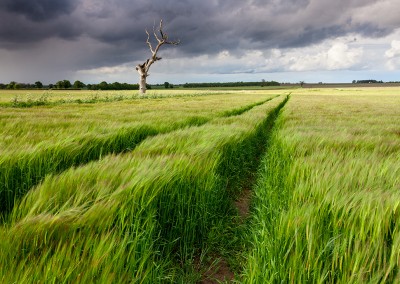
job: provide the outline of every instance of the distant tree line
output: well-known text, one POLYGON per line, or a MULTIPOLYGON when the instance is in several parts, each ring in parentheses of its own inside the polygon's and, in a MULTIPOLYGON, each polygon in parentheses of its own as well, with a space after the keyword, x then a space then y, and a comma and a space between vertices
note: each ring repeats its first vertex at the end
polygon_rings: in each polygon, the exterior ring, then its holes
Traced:
MULTIPOLYGON (((99 90, 138 90, 139 86, 138 84, 132 84, 115 82, 113 83, 108 83, 104 81, 97 84, 85 84, 77 79, 73 84, 68 80, 59 80, 55 84, 51 84, 45 85, 39 81, 35 82, 34 84, 20 83, 13 81, 7 84, 0 83, 0 89, 78 89, 99 90)), ((151 90, 151 86, 148 85, 147 88, 151 90)), ((169 86, 172 87, 172 85, 169 86)))
POLYGON ((384 83, 381 79, 380 81, 376 80, 369 79, 367 80, 353 80, 352 83, 355 84, 359 84, 374 83, 384 83))
MULTIPOLYGON (((60 80, 53 84, 45 85, 39 81, 35 82, 34 84, 20 83, 13 81, 8 84, 0 83, 0 89, 76 89, 99 90, 138 90, 139 86, 138 84, 120 83, 119 82, 109 83, 103 81, 97 84, 86 84, 78 80, 72 83, 68 80, 60 80)), ((220 82, 212 83, 186 83, 182 85, 178 85, 187 88, 198 88, 221 87, 238 87, 261 86, 261 87, 268 86, 280 86, 280 83, 275 81, 267 81, 263 80, 260 82, 236 82, 218 83, 220 82)), ((156 88, 163 87, 167 89, 174 88, 174 85, 168 82, 164 82, 164 84, 157 84, 153 86, 156 88)), ((151 89, 151 85, 147 85, 147 89, 151 89)))
POLYGON ((20 83, 13 81, 7 84, 1 83, 0 84, 0 89, 26 89, 43 88, 43 84, 39 81, 35 82, 34 84, 24 83, 20 83))
POLYGON ((198 88, 217 87, 239 87, 260 86, 262 87, 267 86, 280 86, 280 83, 275 81, 266 81, 264 80, 260 82, 236 82, 218 83, 220 82, 212 83, 187 83, 183 84, 184 89, 185 88, 198 88))

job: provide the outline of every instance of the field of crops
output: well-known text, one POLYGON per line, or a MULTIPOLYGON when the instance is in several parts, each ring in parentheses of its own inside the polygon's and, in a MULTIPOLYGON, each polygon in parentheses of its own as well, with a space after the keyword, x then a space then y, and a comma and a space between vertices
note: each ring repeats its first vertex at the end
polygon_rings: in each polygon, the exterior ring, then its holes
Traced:
POLYGON ((208 272, 218 266, 218 259, 224 258, 239 283, 314 283, 399 282, 400 248, 400 125, 400 88, 365 88, 361 89, 314 89, 227 91, 156 90, 146 97, 139 97, 131 92, 61 92, 28 94, 7 92, 0 94, 0 190, 1 212, 0 243, 0 282, 5 283, 192 283, 221 278, 208 272), (252 192, 249 214, 244 221, 235 205, 242 191, 250 188, 252 192))
POLYGON ((249 254, 244 275, 245 283, 400 283, 400 247, 400 89, 372 89, 356 90, 302 90, 293 95, 279 118, 261 168, 258 183, 254 189, 253 220, 249 235, 253 246, 249 254))
POLYGON ((0 118, 0 134, 2 138, 0 142, 1 155, 0 160, 0 193, 1 209, 8 210, 14 202, 14 197, 25 192, 31 187, 36 184, 47 174, 64 170, 74 166, 94 160, 111 153, 118 153, 131 150, 141 141, 147 137, 169 132, 182 128, 201 125, 217 117, 227 117, 241 113, 276 96, 276 94, 245 94, 240 92, 235 94, 197 95, 200 93, 194 93, 176 98, 170 97, 159 99, 142 99, 81 104, 64 104, 25 108, 17 107, 6 107, 1 109, 0 118))

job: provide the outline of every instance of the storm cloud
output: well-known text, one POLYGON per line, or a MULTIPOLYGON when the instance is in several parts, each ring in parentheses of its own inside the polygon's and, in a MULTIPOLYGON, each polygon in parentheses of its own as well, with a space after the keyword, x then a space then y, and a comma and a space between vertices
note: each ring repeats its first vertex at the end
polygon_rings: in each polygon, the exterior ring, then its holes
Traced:
POLYGON ((69 14, 74 11, 77 3, 72 0, 68 1, 60 0, 32 0, 28 1, 22 0, 6 0, 4 6, 7 11, 13 13, 22 15, 33 21, 45 21, 56 18, 61 15, 65 14, 69 14))
POLYGON ((400 18, 397 14, 397 0, 376 1, 370 0, 240 0, 225 1, 219 0, 112 0, 108 1, 98 0, 3 0, 0 6, 0 50, 28 52, 55 41, 64 41, 65 44, 58 44, 54 46, 60 54, 67 52, 81 59, 65 64, 70 71, 113 66, 144 60, 148 52, 145 42, 146 38, 145 29, 151 30, 160 20, 164 18, 165 28, 171 39, 180 39, 182 44, 173 51, 166 49, 170 58, 195 58, 205 55, 210 58, 228 50, 231 56, 242 57, 252 51, 261 51, 266 55, 273 49, 286 50, 296 48, 305 48, 348 35, 352 37, 383 38, 398 30, 400 26, 400 18))

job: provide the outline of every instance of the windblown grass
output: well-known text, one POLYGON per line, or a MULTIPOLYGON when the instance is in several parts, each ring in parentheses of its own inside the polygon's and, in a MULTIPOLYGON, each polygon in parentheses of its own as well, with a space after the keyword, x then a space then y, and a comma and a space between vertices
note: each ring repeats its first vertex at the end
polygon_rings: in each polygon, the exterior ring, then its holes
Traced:
POLYGON ((325 94, 305 94, 303 89, 290 100, 280 118, 262 167, 258 184, 254 192, 253 223, 249 233, 249 241, 253 243, 243 277, 245 283, 392 283, 400 281, 399 267, 400 263, 400 217, 399 213, 400 189, 400 98, 399 93, 377 94, 359 92, 358 95, 347 96, 347 90, 325 90, 325 94))
MULTIPOLYGON (((14 136, 16 151, 3 142, 1 150, 6 156, 24 157, 23 153, 62 145, 48 160, 57 165, 52 156, 83 156, 62 170, 51 171, 16 204, 0 231, 0 283, 195 283, 200 280, 191 266, 201 259, 210 242, 220 243, 233 220, 232 200, 250 172, 254 171, 256 158, 267 147, 254 195, 248 238, 251 248, 246 254, 247 261, 241 281, 247 283, 399 283, 400 247, 399 220, 400 158, 400 97, 395 89, 389 88, 375 95, 372 89, 296 90, 281 112, 271 137, 269 132, 278 113, 286 101, 285 95, 266 101, 273 96, 268 93, 252 95, 248 93, 124 101, 82 105, 65 105, 20 109, 0 108, 3 137, 14 136), (145 135, 132 147, 125 147, 124 138, 110 140, 108 145, 98 141, 136 127, 144 128, 145 135), (29 119, 40 112, 54 120, 53 130, 46 129, 45 122, 52 123, 48 118, 29 125, 29 119), (26 141, 30 128, 38 132, 43 144, 31 146, 26 141), (79 153, 63 147, 72 141, 86 150, 79 153), (97 145, 103 145, 91 161, 83 158, 97 145), (25 117, 17 124, 9 124, 19 116, 25 117), (65 132, 59 129, 72 119, 74 123, 65 125, 65 132), (60 136, 52 137, 55 128, 60 136), (122 150, 104 151, 114 147, 122 150)), ((142 134, 136 132, 126 140, 132 142, 142 134)), ((41 168, 46 163, 34 167, 41 168)))
POLYGON ((56 108, 35 110, 10 112, 4 114, 4 127, 2 131, 5 138, 2 142, 3 151, 0 160, 0 211, 10 211, 16 199, 40 181, 46 174, 59 172, 72 166, 76 166, 99 158, 110 153, 118 153, 131 150, 140 142, 147 137, 185 127, 202 125, 214 117, 234 115, 248 110, 273 97, 269 95, 261 96, 229 96, 230 100, 225 100, 222 94, 219 98, 211 97, 187 100, 183 99, 174 99, 159 101, 155 100, 137 104, 117 103, 91 108, 56 108), (35 119, 31 119, 31 115, 35 115, 35 119), (75 116, 70 117, 73 111, 75 116), (251 104, 242 106, 246 103, 251 104))
POLYGON ((1 136, 0 147, 0 152, 15 152, 33 148, 40 143, 54 143, 67 137, 74 137, 92 133, 98 135, 111 132, 117 128, 128 127, 136 123, 147 123, 154 126, 153 120, 157 123, 161 120, 172 122, 180 118, 185 118, 193 116, 208 116, 238 108, 275 96, 277 94, 261 93, 256 94, 240 93, 228 95, 224 94, 201 97, 186 97, 159 99, 129 101, 93 104, 71 105, 63 105, 51 107, 42 107, 26 109, 20 109, 0 108, 0 131, 1 136))
POLYGON ((196 252, 207 239, 210 234, 214 234, 231 209, 229 194, 226 189, 230 180, 245 173, 248 169, 239 165, 249 165, 257 152, 258 145, 265 137, 266 126, 285 101, 281 96, 236 116, 217 118, 202 126, 194 128, 186 128, 148 138, 131 152, 119 155, 108 155, 99 160, 77 168, 71 168, 59 175, 50 175, 37 187, 29 192, 12 213, 0 236, 0 279, 4 282, 40 282, 123 283, 132 282, 137 283, 186 282, 183 268, 185 263, 192 260, 196 252))

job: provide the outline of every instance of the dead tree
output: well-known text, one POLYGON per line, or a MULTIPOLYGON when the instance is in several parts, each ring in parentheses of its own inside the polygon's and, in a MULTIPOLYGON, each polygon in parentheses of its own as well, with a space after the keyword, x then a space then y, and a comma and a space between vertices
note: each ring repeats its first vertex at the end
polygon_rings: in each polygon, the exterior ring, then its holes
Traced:
POLYGON ((136 69, 140 76, 139 86, 140 94, 145 94, 146 90, 146 79, 149 75, 149 69, 152 64, 156 61, 163 59, 157 56, 157 53, 162 45, 165 44, 178 45, 181 41, 169 41, 168 36, 163 30, 163 22, 161 19, 158 31, 159 35, 158 36, 157 32, 153 26, 153 34, 157 42, 157 46, 153 49, 152 45, 150 41, 150 34, 146 29, 147 38, 146 42, 152 54, 153 55, 142 64, 137 64, 136 69))

